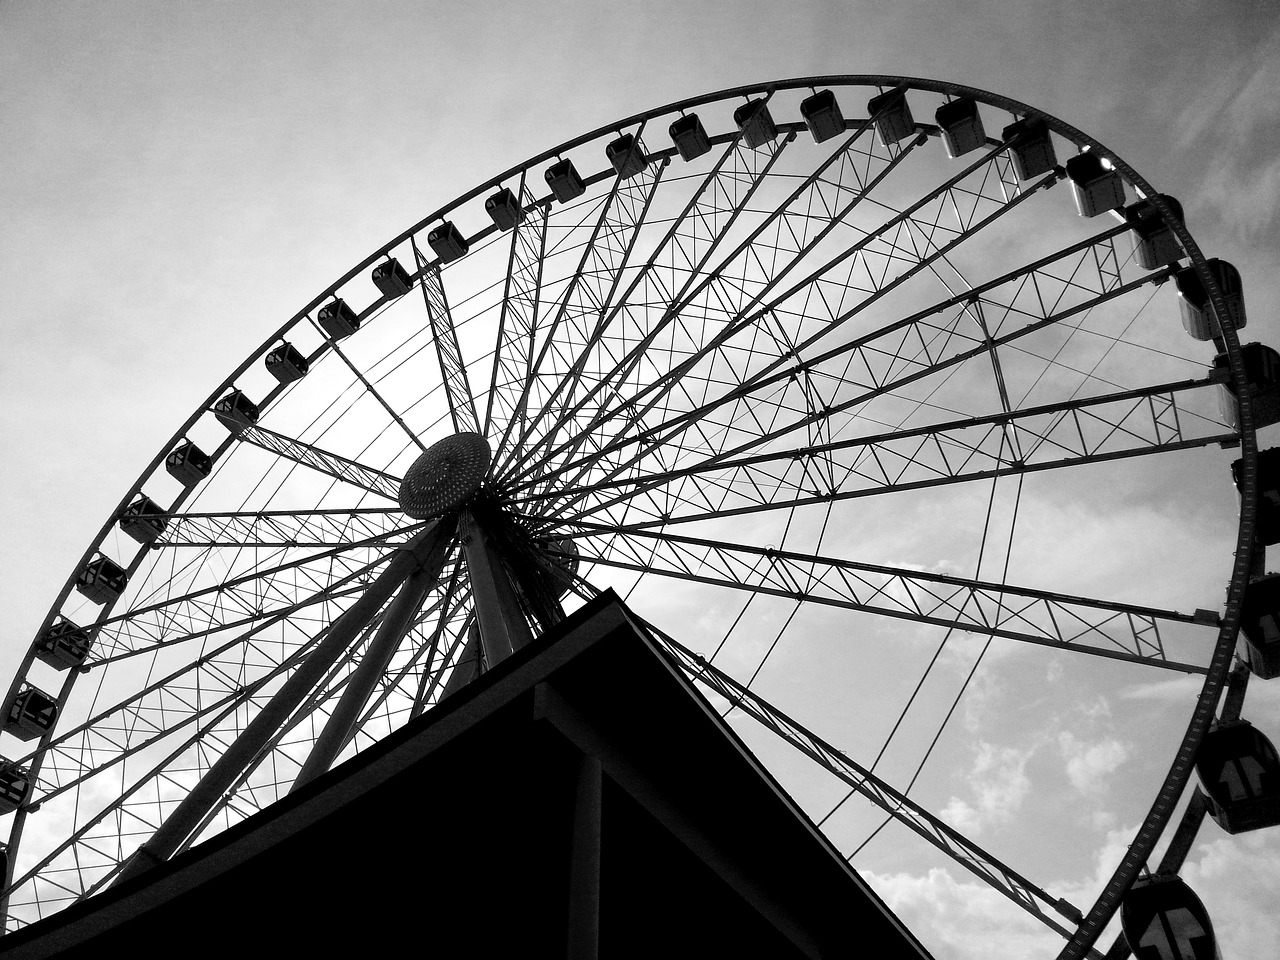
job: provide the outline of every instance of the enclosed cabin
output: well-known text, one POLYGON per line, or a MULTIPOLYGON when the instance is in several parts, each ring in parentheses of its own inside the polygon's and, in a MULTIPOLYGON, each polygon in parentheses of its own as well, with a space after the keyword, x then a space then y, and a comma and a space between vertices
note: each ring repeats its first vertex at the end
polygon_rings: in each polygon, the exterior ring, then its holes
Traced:
POLYGON ((524 210, 515 195, 509 188, 504 187, 485 200, 485 210, 499 230, 506 231, 512 229, 524 218, 524 210))
POLYGON ((566 203, 581 196, 585 191, 585 183, 577 171, 571 159, 562 159, 547 169, 544 175, 547 183, 553 194, 559 202, 566 203))
POLYGON ((240 389, 232 389, 230 393, 220 399, 214 404, 213 411, 216 418, 233 434, 237 434, 258 422, 260 409, 240 389))
MULTIPOLYGON (((1241 347, 1244 374, 1255 429, 1280 422, 1280 353, 1268 346, 1258 343, 1249 343, 1241 347)), ((1211 372, 1223 378, 1218 387, 1220 412, 1224 420, 1234 428, 1240 428, 1237 388, 1229 376, 1230 366, 1226 352, 1217 354, 1211 372)))
POLYGON ((1195 893, 1177 875, 1156 875, 1137 879, 1121 902, 1121 923, 1123 935, 1136 960, 1216 960, 1219 956, 1216 940, 1207 911, 1195 893))
MULTIPOLYGON (((1212 318, 1212 310, 1209 295, 1194 265, 1190 265, 1179 270, 1174 277, 1179 300, 1183 326, 1190 336, 1199 341, 1214 340, 1219 334, 1212 318)), ((1246 317, 1240 273, 1231 263, 1215 258, 1207 260, 1206 265, 1224 300, 1227 312, 1225 322, 1238 331, 1246 326, 1246 317)))
POLYGON ((917 129, 904 90, 894 89, 871 98, 868 103, 867 108, 882 144, 888 146, 914 135, 917 129))
POLYGON ((327 335, 334 341, 342 339, 351 335, 359 328, 361 322, 355 311, 341 298, 336 298, 319 310, 317 316, 318 323, 327 335))
POLYGON ((372 281, 386 299, 395 299, 407 294, 411 288, 412 282, 411 276, 398 260, 392 257, 378 264, 372 272, 372 281))
POLYGON ((0 758, 0 815, 16 811, 26 800, 30 791, 30 775, 28 770, 4 758, 0 758))
MULTIPOLYGON (((1272 448, 1257 452, 1257 481, 1256 485, 1257 511, 1255 529, 1255 542, 1264 545, 1273 545, 1280 542, 1280 448, 1272 448)), ((1238 490, 1242 479, 1243 459, 1238 459, 1232 463, 1232 475, 1238 490)))
POLYGON ((817 144, 833 138, 845 132, 846 124, 841 110, 833 92, 829 89, 816 92, 802 101, 800 107, 802 117, 811 135, 817 144))
POLYGON ((1112 168, 1110 162, 1091 151, 1084 151, 1067 161, 1065 167, 1079 216, 1090 218, 1124 205, 1126 200, 1124 183, 1118 172, 1112 168))
MULTIPOLYGON (((1124 217, 1129 226, 1134 243, 1134 259, 1143 269, 1152 270, 1178 262, 1184 255, 1181 245, 1171 225, 1159 211, 1150 198, 1137 201, 1124 209, 1124 217)), ((1183 211, 1180 202, 1170 196, 1159 195, 1161 201, 1166 204, 1177 221, 1183 221, 1183 211)))
POLYGON ((264 362, 267 370, 280 384, 286 384, 300 379, 306 375, 309 369, 309 362, 301 352, 289 342, 285 341, 272 349, 266 356, 264 362))
POLYGON ((1042 119, 1029 117, 1014 122, 1003 129, 1001 138, 1007 144, 1015 175, 1018 179, 1023 181, 1035 178, 1054 170, 1057 164, 1056 154, 1048 126, 1042 119))
POLYGON ((100 556, 87 563, 77 576, 76 589, 92 602, 102 604, 113 602, 123 593, 127 585, 127 574, 123 567, 107 557, 100 556))
POLYGON ((1213 724, 1200 746, 1195 761, 1197 772, 1210 802, 1208 812, 1227 833, 1235 834, 1280 824, 1280 757, 1269 740, 1245 719, 1213 724))
POLYGON ((778 131, 765 99, 759 98, 754 100, 749 100, 734 110, 733 119, 739 130, 743 143, 750 148, 757 149, 777 138, 778 131))
POLYGON ((428 244, 443 264, 460 258, 468 252, 469 245, 466 239, 452 221, 445 221, 427 233, 428 244))
POLYGON ((606 146, 606 157, 620 179, 628 179, 637 175, 647 168, 649 162, 642 145, 633 134, 624 134, 606 146))
POLYGON ((1270 679, 1280 676, 1280 574, 1268 574, 1251 580, 1244 593, 1241 610, 1239 638, 1237 652, 1249 667, 1250 671, 1261 679, 1270 679))
POLYGON ((682 160, 687 162, 702 156, 711 150, 711 141, 697 114, 684 114, 669 125, 669 134, 682 160))
POLYGON ((153 542, 164 533, 167 523, 158 504, 145 495, 140 496, 127 506, 120 517, 119 526, 124 533, 139 543, 148 544, 153 542))
POLYGON ((941 105, 935 112, 935 121, 940 130, 945 149, 949 158, 953 159, 977 149, 985 144, 986 136, 976 101, 968 97, 960 97, 941 105))
POLYGON ((53 727, 56 721, 57 709, 56 700, 37 688, 29 684, 24 684, 9 703, 5 716, 5 730, 22 740, 27 741, 41 737, 53 727))
POLYGON ((166 456, 166 471, 186 487, 192 486, 208 476, 212 469, 212 459, 192 442, 188 440, 179 445, 166 456))
POLYGON ((48 629, 35 640, 34 651, 37 658, 47 665, 58 671, 78 668, 85 662, 91 647, 90 629, 79 626, 68 619, 59 615, 48 629))

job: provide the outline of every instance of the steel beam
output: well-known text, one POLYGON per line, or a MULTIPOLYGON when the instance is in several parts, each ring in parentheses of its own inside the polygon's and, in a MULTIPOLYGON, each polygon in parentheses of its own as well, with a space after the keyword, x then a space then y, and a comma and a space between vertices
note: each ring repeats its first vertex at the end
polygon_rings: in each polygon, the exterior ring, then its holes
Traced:
POLYGON ((391 603, 375 635, 346 685, 341 696, 291 787, 291 792, 328 770, 349 739, 364 705, 369 699, 431 590, 437 585, 456 529, 456 522, 449 517, 432 525, 432 537, 424 542, 419 552, 421 566, 410 574, 391 603))
POLYGON ((329 667, 341 657, 396 590, 422 562, 420 554, 434 542, 436 530, 433 524, 402 547, 360 598, 332 624, 314 651, 304 660, 263 708, 147 841, 125 862, 114 883, 124 882, 165 861, 187 841, 189 836, 205 819, 208 812, 218 804, 244 768, 248 765, 322 678, 329 667))
POLYGON ((468 568, 486 667, 490 668, 530 641, 532 636, 529 626, 521 611, 514 588, 503 564, 484 529, 472 514, 468 511, 463 513, 460 522, 461 541, 468 568))

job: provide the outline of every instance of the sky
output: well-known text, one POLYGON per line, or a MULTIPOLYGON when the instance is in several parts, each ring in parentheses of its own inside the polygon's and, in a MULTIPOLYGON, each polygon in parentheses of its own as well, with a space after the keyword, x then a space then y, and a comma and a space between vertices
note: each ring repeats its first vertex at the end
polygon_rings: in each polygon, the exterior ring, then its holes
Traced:
MULTIPOLYGON (((5 349, 0 355, 0 625, 0 673, 8 677, 71 568, 134 479, 185 417, 263 337, 375 247, 482 180, 576 134, 653 106, 708 91, 776 78, 852 73, 934 77, 1014 96, 1083 129, 1185 205, 1188 226, 1206 251, 1237 264, 1252 312, 1245 339, 1280 342, 1268 305, 1280 296, 1276 202, 1280 187, 1280 18, 1268 2, 969 0, 947 3, 773 2, 269 3, 38 3, 0 2, 0 263, 5 349)), ((1140 707, 1185 694, 1185 688, 1135 683, 1125 704, 1079 695, 1074 733, 1030 728, 1022 739, 990 733, 1024 723, 1014 697, 995 684, 970 706, 974 737, 958 756, 969 764, 940 796, 950 821, 985 837, 1009 828, 1054 831, 1062 825, 1030 824, 1020 800, 1051 763, 1090 813, 1071 862, 1046 881, 1067 892, 1095 889, 1109 852, 1123 847, 1135 822, 1108 814, 1107 778, 1134 757, 1124 723, 1144 723, 1140 707)), ((886 856, 867 869, 878 888, 940 958, 1027 956, 1044 949, 1038 934, 957 868, 898 865, 886 856)), ((1280 940, 1280 924, 1262 907, 1280 893, 1280 842, 1270 834, 1231 838, 1208 824, 1183 874, 1211 908, 1226 957, 1259 956, 1280 940)), ((1280 738, 1280 698, 1258 683, 1246 714, 1280 738)))

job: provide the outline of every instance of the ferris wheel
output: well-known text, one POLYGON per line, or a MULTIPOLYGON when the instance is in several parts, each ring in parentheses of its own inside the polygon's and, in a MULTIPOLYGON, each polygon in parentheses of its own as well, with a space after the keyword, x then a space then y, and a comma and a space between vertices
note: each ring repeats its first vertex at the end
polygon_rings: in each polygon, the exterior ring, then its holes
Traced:
MULTIPOLYGON (((847 857, 894 835, 972 873, 1063 938, 1062 957, 1088 956, 1174 816, 1207 733, 1238 722, 1249 666, 1234 660, 1246 589, 1260 571, 1255 536, 1259 475, 1253 408, 1274 371, 1237 341, 1245 313, 1235 271, 1197 248, 1175 199, 1158 193, 1113 152, 1062 121, 1008 98, 949 83, 878 75, 786 80, 694 97, 595 129, 487 180, 377 249, 280 326, 181 425, 131 487, 54 602, 8 692, 0 807, 9 817, 5 893, 9 930, 40 920, 248 817, 424 712, 606 587, 618 592, 847 857), (926 787, 937 744, 962 735, 955 714, 994 663, 1061 677, 1036 696, 1188 675, 1200 678, 1179 728, 1134 732, 1157 761, 1132 774, 1144 797, 1139 830, 1096 903, 1071 904, 1011 852, 968 835, 926 787), (1217 485, 1194 491, 1224 517, 1215 547, 1151 530, 1143 570, 1119 576, 1108 558, 1131 555, 1131 529, 1108 522, 1135 491, 1176 498, 1204 476, 1217 485)), ((1199 793, 1181 819, 1181 856, 1213 799, 1199 793)))

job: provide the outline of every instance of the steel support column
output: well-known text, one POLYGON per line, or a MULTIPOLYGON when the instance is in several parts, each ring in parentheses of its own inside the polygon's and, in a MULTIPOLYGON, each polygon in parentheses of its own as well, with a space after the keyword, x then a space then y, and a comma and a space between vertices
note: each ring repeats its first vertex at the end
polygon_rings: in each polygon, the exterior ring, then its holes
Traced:
POLYGON ((327 771, 350 738, 362 708, 368 701, 429 593, 438 583, 456 526, 455 518, 445 518, 433 525, 434 536, 424 543, 420 551, 421 565, 410 574, 389 606, 376 634, 370 642, 360 663, 353 672, 340 698, 291 787, 291 792, 327 771))
POLYGON ((459 526, 484 653, 485 666, 487 670, 533 639, 530 628, 522 612, 509 576, 484 529, 469 511, 464 511, 460 518, 459 526))
POLYGON ((399 550, 359 599, 329 627, 326 635, 220 757, 155 832, 123 865, 114 883, 124 882, 165 861, 178 851, 221 800, 237 778, 334 664, 341 657, 406 578, 422 564, 422 553, 436 541, 437 524, 430 525, 399 550))

